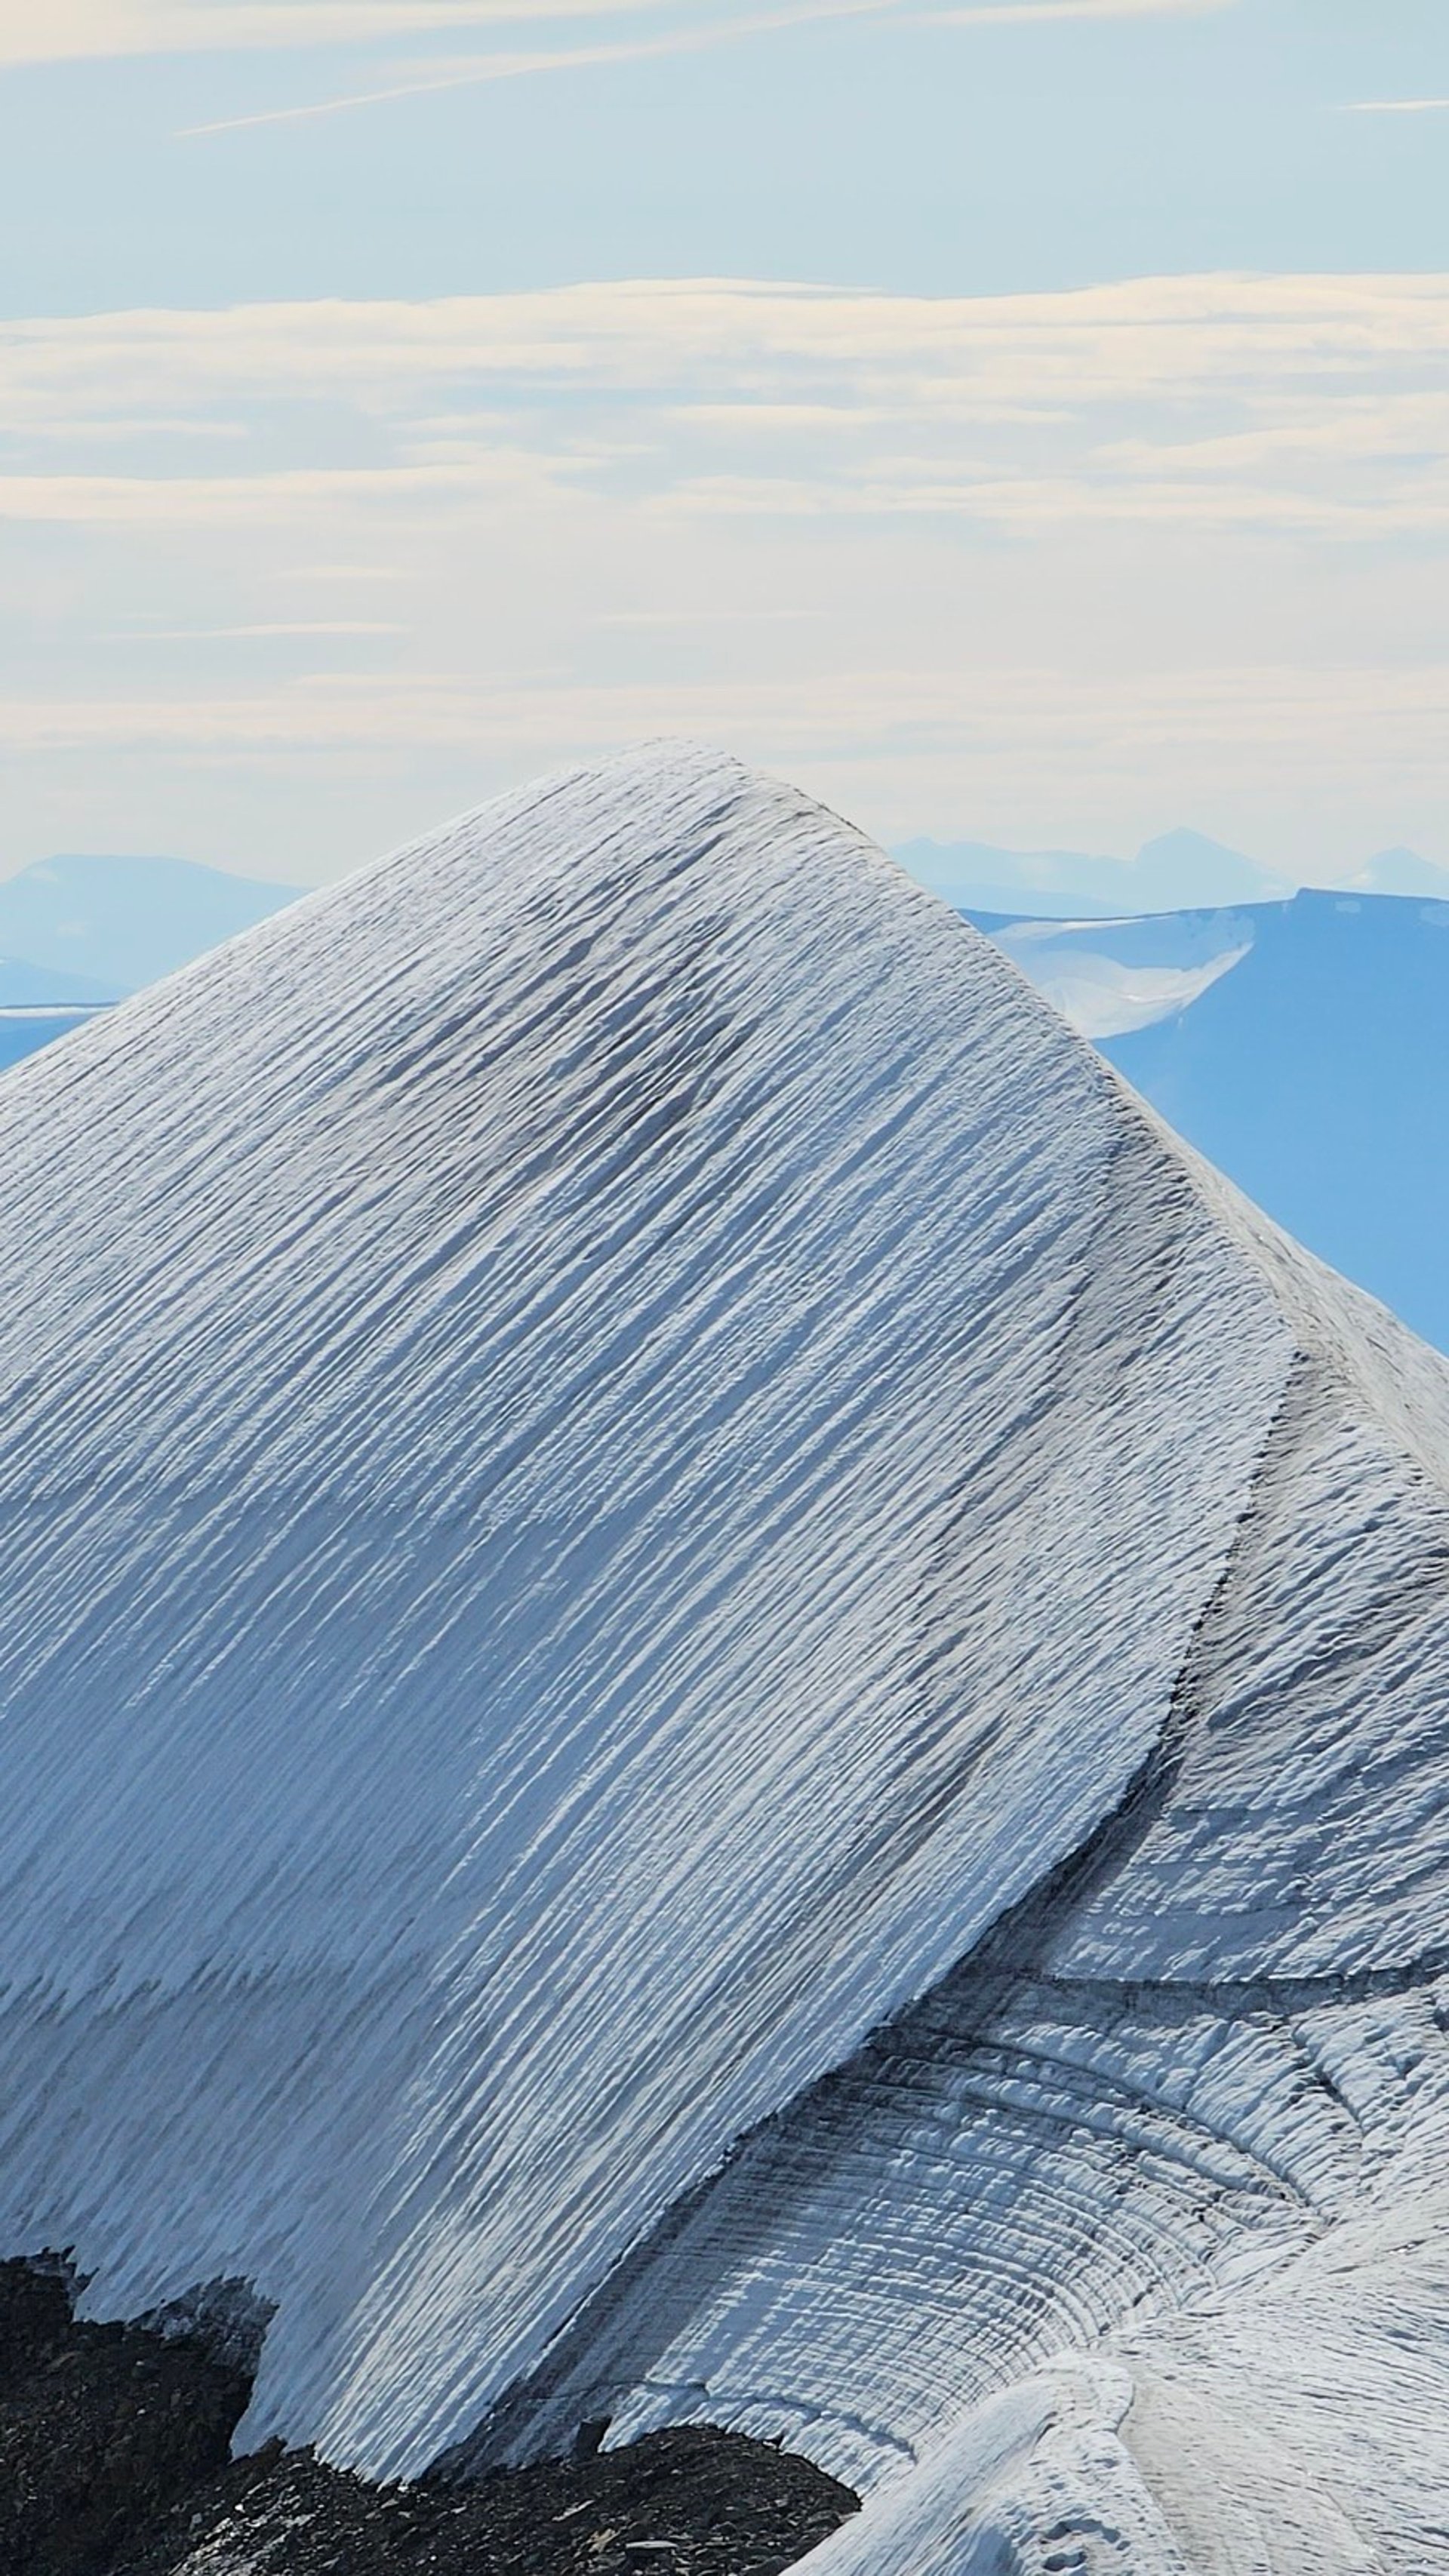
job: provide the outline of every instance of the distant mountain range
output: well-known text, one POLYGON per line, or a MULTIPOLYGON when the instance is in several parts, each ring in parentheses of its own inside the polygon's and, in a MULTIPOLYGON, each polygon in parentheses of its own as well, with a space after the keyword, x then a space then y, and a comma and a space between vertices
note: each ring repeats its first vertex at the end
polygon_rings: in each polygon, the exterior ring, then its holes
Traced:
POLYGON ((297 898, 300 888, 249 879, 184 860, 161 857, 62 855, 35 864, 0 884, 0 1007, 114 1001, 153 983, 297 898))
MULTIPOLYGON (((1295 891, 1295 882, 1223 844, 1192 830, 1174 830, 1146 843, 1133 860, 1064 850, 1016 850, 973 841, 945 844, 922 838, 897 847, 895 854, 914 876, 961 910, 1079 919, 1107 918, 1284 899, 1295 891)), ((1406 848, 1393 848, 1376 855, 1333 891, 1449 898, 1449 872, 1406 848)))
POLYGON ((1284 902, 1070 927, 973 915, 1064 1013, 1093 1038, 1165 1118, 1301 1241, 1389 1304, 1421 1334, 1449 1349, 1449 962, 1449 902, 1309 891, 1284 902))

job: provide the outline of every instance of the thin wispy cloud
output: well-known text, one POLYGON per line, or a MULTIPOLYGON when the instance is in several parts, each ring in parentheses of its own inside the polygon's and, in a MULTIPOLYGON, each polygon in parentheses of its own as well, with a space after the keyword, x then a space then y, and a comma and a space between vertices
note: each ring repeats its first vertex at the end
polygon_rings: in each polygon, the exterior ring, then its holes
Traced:
MULTIPOLYGON (((0 0, 0 66, 138 55, 275 51, 366 45, 474 29, 536 28, 550 24, 620 14, 620 0, 219 0, 52 0, 0 0)), ((628 0, 630 15, 672 6, 676 0, 628 0)))
POLYGON ((241 640, 264 641, 288 639, 400 637, 409 630, 394 621, 335 620, 275 621, 216 626, 132 626, 108 632, 104 640, 128 643, 236 641, 241 640))
MULTIPOLYGON (((333 47, 357 48, 447 32, 529 30, 599 18, 622 20, 667 9, 691 9, 691 0, 561 0, 49 0, 43 9, 30 0, 0 0, 0 67, 131 55, 287 51, 333 47)), ((976 5, 910 8, 904 0, 872 0, 873 13, 969 25, 1081 18, 1131 18, 1202 13, 1237 5, 1237 0, 976 0, 976 5)), ((820 15, 854 14, 841 5, 820 15)))
POLYGON ((303 121, 464 88, 692 53, 809 24, 873 18, 913 27, 997 29, 1053 22, 1127 20, 1211 14, 1236 7, 1240 0, 975 0, 936 7, 923 0, 815 0, 743 16, 720 9, 714 0, 552 0, 220 0, 52 0, 44 11, 28 0, 0 0, 0 68, 144 54, 292 52, 307 49, 362 50, 396 40, 472 30, 498 37, 552 31, 557 41, 511 46, 443 63, 421 57, 402 75, 237 116, 203 120, 181 130, 188 138, 303 121), (592 23, 609 29, 595 41, 572 41, 568 31, 592 23), (651 33, 648 21, 670 20, 651 33))
POLYGON ((1449 97, 1422 97, 1391 100, 1373 100, 1350 102, 1341 112, 1358 115, 1379 116, 1412 116, 1449 112, 1449 97))
POLYGON ((902 8, 902 0, 801 0, 801 4, 765 13, 693 22, 652 35, 526 51, 501 51, 419 68, 408 77, 311 101, 203 122, 180 130, 182 140, 290 123, 304 123, 395 102, 521 79, 693 54, 815 23, 888 19, 918 28, 1000 28, 1046 22, 1118 20, 1213 14, 1238 5, 1238 0, 980 0, 980 5, 940 9, 902 8))
POLYGON ((592 622, 601 627, 639 632, 672 630, 694 626, 756 625, 762 621, 812 623, 820 618, 822 611, 800 608, 752 608, 738 609, 704 606, 658 610, 625 610, 600 612, 592 622))
POLYGON ((949 5, 917 14, 916 23, 962 27, 978 27, 1085 20, 1125 20, 1218 15, 1240 6, 1243 0, 969 0, 967 5, 949 5))
POLYGON ((897 0, 802 0, 802 5, 763 14, 682 27, 657 36, 528 52, 497 52, 427 70, 399 81, 323 99, 204 122, 180 131, 182 140, 280 124, 306 122, 398 101, 532 77, 696 53, 823 20, 882 17, 894 10, 897 0))

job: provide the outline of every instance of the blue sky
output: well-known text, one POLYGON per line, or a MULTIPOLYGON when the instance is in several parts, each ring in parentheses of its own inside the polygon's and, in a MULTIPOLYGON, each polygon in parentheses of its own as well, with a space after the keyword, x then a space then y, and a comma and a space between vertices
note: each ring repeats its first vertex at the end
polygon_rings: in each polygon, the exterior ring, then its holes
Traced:
POLYGON ((1449 10, 1425 0, 1243 0, 1220 6, 718 3, 551 9, 499 0, 0 0, 0 724, 9 781, 0 870, 57 847, 165 847, 260 872, 322 877, 535 769, 648 732, 705 732, 794 775, 878 832, 1124 847, 1185 820, 1288 868, 1332 869, 1399 840, 1449 863, 1449 10))

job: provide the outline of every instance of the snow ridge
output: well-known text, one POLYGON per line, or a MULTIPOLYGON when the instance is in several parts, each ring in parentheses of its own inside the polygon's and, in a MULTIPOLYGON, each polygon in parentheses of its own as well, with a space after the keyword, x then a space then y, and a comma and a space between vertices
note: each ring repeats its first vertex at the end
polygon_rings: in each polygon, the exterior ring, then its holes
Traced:
POLYGON ((0 1825, 0 2250, 73 2244, 96 2309, 135 2313, 238 2278, 274 2310, 246 2438, 276 2430, 378 2474, 544 2447, 605 2412, 615 2438, 689 2415, 780 2434, 878 2495, 826 2567, 1254 2566, 1247 2522, 1204 2560, 1213 2481, 1257 2495, 1294 2569, 1437 2564, 1394 2448, 1400 2414, 1437 2388, 1436 2270, 1403 2213, 1437 2193, 1449 1577, 1449 1373, 1198 1166, 978 937, 823 809, 710 753, 668 749, 530 789, 259 929, 19 1069, 0 1088, 0 1677, 10 1805, 0 1825), (1382 2401, 1371 2497, 1359 2493, 1348 2443, 1355 2352, 1382 2401), (1177 2455, 1184 2407, 1211 2427, 1212 2474, 1187 2493, 1177 2455), (1251 2350, 1280 2410, 1271 2456, 1237 2378, 1251 2350), (1294 2334, 1346 2356, 1311 2404, 1294 2334), (1350 2245, 1333 2338, 1320 2253, 1350 2245))

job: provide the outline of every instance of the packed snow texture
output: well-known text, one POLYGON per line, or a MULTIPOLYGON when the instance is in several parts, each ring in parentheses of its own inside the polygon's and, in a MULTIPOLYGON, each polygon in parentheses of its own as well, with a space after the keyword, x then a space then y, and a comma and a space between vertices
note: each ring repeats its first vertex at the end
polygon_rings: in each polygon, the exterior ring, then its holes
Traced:
POLYGON ((1124 2570, 1315 2576, 1449 2566, 1445 1823, 1449 1640, 1449 1369, 1278 1234, 1170 1137, 992 947, 827 812, 717 756, 674 748, 528 790, 265 926, 30 1061, 0 1085, 0 1648, 7 1799, 0 1821, 0 2253, 73 2245, 96 2313, 137 2313, 229 2277, 275 2306, 245 2440, 277 2431, 377 2474, 529 2457, 607 2415, 612 2442, 684 2418, 781 2437, 867 2492, 867 2512, 808 2562, 822 2576, 1124 2570))

